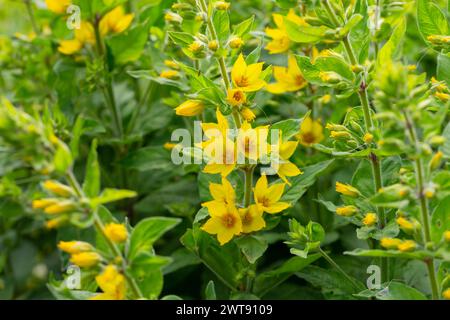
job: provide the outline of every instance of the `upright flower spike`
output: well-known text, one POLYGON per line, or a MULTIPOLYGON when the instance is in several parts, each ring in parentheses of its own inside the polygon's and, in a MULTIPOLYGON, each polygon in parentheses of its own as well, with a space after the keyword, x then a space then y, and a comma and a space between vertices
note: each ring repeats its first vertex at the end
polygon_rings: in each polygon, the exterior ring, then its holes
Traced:
POLYGON ((234 188, 231 184, 226 178, 222 178, 222 184, 212 183, 209 184, 209 189, 210 193, 213 198, 213 200, 204 203, 201 205, 208 208, 211 205, 221 204, 226 205, 230 205, 234 206, 236 201, 236 196, 234 188))
POLYGON ((103 292, 91 298, 91 300, 124 300, 126 292, 126 284, 125 277, 118 271, 116 267, 112 265, 108 265, 100 275, 96 276, 96 281, 98 285, 103 292))
MULTIPOLYGON (((269 51, 269 54, 276 54, 285 52, 290 49, 291 42, 287 33, 284 21, 285 17, 279 14, 273 14, 272 16, 274 21, 277 28, 269 28, 269 27, 265 29, 266 34, 272 39, 267 45, 265 49, 269 51)), ((291 9, 286 17, 286 19, 294 23, 299 26, 307 26, 308 24, 300 17, 296 15, 293 9, 291 9)))
POLYGON ((126 241, 128 237, 128 232, 125 225, 124 224, 112 223, 108 223, 104 228, 104 233, 106 237, 115 243, 121 243, 126 241))
POLYGON ((223 245, 227 243, 235 236, 239 235, 242 231, 242 222, 237 208, 232 205, 215 204, 208 206, 208 210, 211 217, 202 227, 201 229, 206 232, 210 234, 217 235, 217 238, 220 244, 223 245))
POLYGON ((256 232, 266 227, 266 223, 263 217, 263 212, 259 206, 254 204, 249 206, 248 208, 240 208, 239 213, 241 217, 242 223, 242 232, 247 233, 256 232))
POLYGON ((258 63, 247 65, 242 54, 241 53, 233 66, 231 74, 234 87, 239 89, 245 92, 252 92, 257 91, 263 88, 266 84, 265 80, 260 79, 262 71, 263 63, 258 63))
POLYGON ((46 5, 49 10, 57 14, 62 14, 66 13, 67 8, 71 5, 71 0, 45 0, 46 5))
POLYGON ((101 34, 105 35, 109 33, 120 33, 126 30, 130 25, 134 17, 134 14, 126 14, 122 6, 119 6, 107 13, 101 20, 99 26, 101 34))
POLYGON ((259 207, 263 211, 272 214, 278 213, 290 207, 290 204, 286 202, 279 202, 284 192, 285 184, 283 183, 274 184, 269 187, 267 177, 263 174, 258 180, 255 186, 254 191, 254 198, 255 202, 259 207))
POLYGON ((304 78, 302 73, 297 63, 297 59, 291 54, 288 59, 288 68, 284 67, 276 66, 273 67, 273 72, 276 82, 267 85, 267 90, 274 94, 279 94, 289 92, 294 92, 300 90, 306 86, 307 82, 304 78))
POLYGON ((323 127, 319 121, 314 121, 311 117, 307 116, 301 123, 299 132, 296 136, 300 143, 304 146, 309 147, 313 145, 321 142, 324 138, 323 127))

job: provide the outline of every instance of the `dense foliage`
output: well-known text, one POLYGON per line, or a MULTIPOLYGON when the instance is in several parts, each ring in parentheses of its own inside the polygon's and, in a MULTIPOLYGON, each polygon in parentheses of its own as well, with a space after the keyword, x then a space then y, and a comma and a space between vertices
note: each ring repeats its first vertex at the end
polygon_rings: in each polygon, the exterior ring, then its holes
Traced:
POLYGON ((450 137, 449 112, 450 56, 449 7, 446 0, 245 0, 233 1, 203 0, 0 0, 0 263, 0 299, 450 299, 450 137))

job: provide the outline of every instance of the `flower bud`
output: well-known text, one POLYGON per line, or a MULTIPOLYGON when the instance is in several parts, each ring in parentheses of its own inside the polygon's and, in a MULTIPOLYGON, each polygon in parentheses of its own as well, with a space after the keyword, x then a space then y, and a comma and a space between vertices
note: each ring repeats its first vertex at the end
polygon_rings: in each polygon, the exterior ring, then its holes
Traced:
POLYGON ((436 189, 434 185, 430 185, 426 187, 425 187, 423 191, 423 195, 428 199, 432 199, 435 195, 436 193, 436 189))
POLYGON ((169 67, 170 68, 175 70, 179 70, 180 68, 179 66, 175 61, 171 60, 165 60, 164 62, 165 66, 169 67))
POLYGON ((336 182, 336 190, 337 192, 347 196, 353 197, 357 197, 361 195, 359 191, 359 190, 348 184, 344 184, 340 182, 336 182))
POLYGON ((204 45, 201 41, 195 40, 195 41, 191 43, 188 47, 188 50, 192 53, 197 57, 199 57, 203 55, 204 53, 204 45))
POLYGON ((159 76, 162 78, 173 80, 179 79, 180 77, 180 75, 178 71, 174 70, 164 70, 166 71, 162 71, 159 76))
POLYGON ((354 73, 359 73, 363 71, 365 69, 360 65, 353 65, 352 64, 351 69, 354 73))
POLYGON ((402 242, 400 239, 394 238, 382 238, 380 242, 380 245, 385 248, 388 249, 397 249, 399 244, 402 242))
POLYGON ((366 133, 363 138, 364 142, 367 144, 369 144, 373 142, 373 140, 374 136, 370 133, 366 133))
POLYGON ((443 155, 444 154, 440 151, 438 151, 432 158, 430 162, 430 168, 431 170, 435 170, 440 167, 443 155))
POLYGON ((327 129, 331 131, 347 131, 347 128, 345 126, 331 123, 327 123, 326 128, 327 129))
POLYGON ((442 295, 445 300, 450 300, 450 288, 447 288, 447 289, 443 291, 442 295))
POLYGON ((75 203, 72 201, 61 201, 53 205, 49 206, 44 209, 44 213, 52 215, 55 214, 66 213, 74 211, 77 207, 75 203))
POLYGON ((436 98, 443 102, 446 102, 450 100, 450 95, 445 93, 440 92, 436 92, 434 95, 436 98))
POLYGON ((330 102, 332 98, 332 96, 328 94, 327 94, 323 96, 319 99, 322 104, 326 104, 330 103, 330 102))
POLYGON ((70 254, 79 254, 77 253, 92 251, 93 249, 92 245, 86 242, 80 241, 72 241, 66 242, 61 240, 58 244, 58 248, 63 251, 70 254))
POLYGON ((445 137, 441 136, 433 136, 430 140, 430 144, 434 147, 440 146, 444 144, 446 140, 445 137))
POLYGON ((176 24, 182 23, 183 19, 179 14, 169 11, 165 14, 164 18, 166 22, 171 23, 178 23, 176 24))
POLYGON ((35 209, 44 209, 49 206, 57 204, 60 200, 59 199, 51 198, 48 198, 46 199, 33 200, 32 203, 32 208, 35 209))
POLYGON ((374 225, 378 222, 378 217, 375 213, 369 212, 370 213, 366 213, 365 217, 363 218, 362 222, 365 226, 370 227, 374 225))
POLYGON ((403 241, 397 246, 398 250, 402 251, 403 252, 410 252, 415 250, 417 246, 417 244, 415 241, 411 240, 407 240, 403 241))
POLYGON ((127 240, 128 236, 128 233, 126 228, 124 224, 110 223, 104 227, 104 233, 107 238, 116 243, 121 243, 127 240))
POLYGON ((401 216, 396 219, 396 221, 397 223, 401 229, 403 231, 408 234, 411 234, 415 232, 421 228, 420 224, 417 220, 413 219, 409 220, 406 218, 402 216, 401 216))
POLYGON ((244 41, 239 37, 233 37, 229 42, 229 44, 230 48, 234 49, 238 49, 242 47, 244 45, 244 41))
POLYGON ((336 208, 336 214, 340 216, 349 217, 354 216, 359 210, 355 206, 349 205, 351 206, 345 206, 336 208))
POLYGON ((214 3, 214 8, 217 10, 227 10, 229 9, 231 4, 228 2, 222 1, 218 1, 214 3))
POLYGON ((322 70, 319 74, 320 79, 324 82, 328 83, 333 84, 339 83, 342 79, 342 77, 338 74, 334 72, 322 72, 322 70))
POLYGON ((450 243, 450 230, 447 230, 445 231, 443 237, 444 235, 444 240, 448 243, 450 243))
POLYGON ((331 130, 330 135, 333 139, 340 140, 346 140, 351 138, 351 134, 349 132, 345 131, 332 131, 331 130))
POLYGON ((214 52, 218 50, 219 45, 217 40, 212 40, 208 42, 208 49, 214 52))
POLYGON ((248 122, 253 122, 256 117, 256 116, 250 108, 244 107, 240 112, 241 116, 248 122))
POLYGON ((46 221, 45 225, 48 230, 49 228, 49 230, 58 228, 68 222, 69 220, 68 216, 64 215, 46 221))
POLYGON ((69 197, 75 194, 72 188, 53 180, 48 180, 43 183, 43 188, 53 193, 62 197, 69 197))
POLYGON ((96 265, 101 261, 101 257, 98 253, 94 252, 80 252, 82 253, 77 253, 72 255, 70 259, 70 262, 80 267, 88 268, 96 265))
POLYGON ((187 100, 187 101, 183 103, 175 109, 177 115, 184 116, 195 116, 201 114, 204 110, 204 105, 202 101, 198 100, 187 100))

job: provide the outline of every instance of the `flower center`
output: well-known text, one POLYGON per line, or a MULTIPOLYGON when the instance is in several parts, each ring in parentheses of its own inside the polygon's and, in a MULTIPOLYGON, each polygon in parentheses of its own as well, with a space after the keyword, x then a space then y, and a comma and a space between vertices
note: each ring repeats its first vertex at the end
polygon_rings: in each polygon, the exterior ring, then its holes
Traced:
POLYGON ((266 197, 262 197, 264 198, 261 198, 259 202, 262 203, 263 206, 265 207, 269 207, 270 205, 270 200, 266 197))
POLYGON ((243 97, 243 92, 241 91, 236 91, 235 93, 234 91, 233 98, 236 102, 239 102, 243 101, 244 95, 243 97))
POLYGON ((246 213, 242 219, 242 223, 245 225, 251 225, 251 224, 253 220, 253 218, 250 213, 246 213))
POLYGON ((249 85, 249 80, 247 76, 245 75, 244 75, 240 77, 236 82, 239 87, 245 87, 249 85))
POLYGON ((306 143, 311 144, 315 142, 315 135, 311 132, 307 132, 302 134, 302 140, 306 143))
POLYGON ((235 224, 236 223, 236 219, 234 215, 230 213, 226 213, 222 218, 222 222, 224 226, 228 228, 232 228, 235 224))

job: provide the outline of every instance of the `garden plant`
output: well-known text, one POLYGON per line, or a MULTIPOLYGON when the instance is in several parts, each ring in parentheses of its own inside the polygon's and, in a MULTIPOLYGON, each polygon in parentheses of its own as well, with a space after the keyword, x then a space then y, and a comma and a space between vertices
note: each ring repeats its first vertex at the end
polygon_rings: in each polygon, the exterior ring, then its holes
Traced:
POLYGON ((246 299, 450 300, 450 2, 443 0, 0 0, 0 299, 134 300, 246 299))

